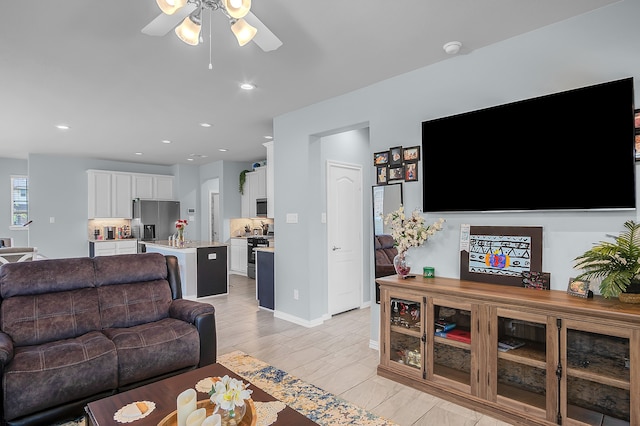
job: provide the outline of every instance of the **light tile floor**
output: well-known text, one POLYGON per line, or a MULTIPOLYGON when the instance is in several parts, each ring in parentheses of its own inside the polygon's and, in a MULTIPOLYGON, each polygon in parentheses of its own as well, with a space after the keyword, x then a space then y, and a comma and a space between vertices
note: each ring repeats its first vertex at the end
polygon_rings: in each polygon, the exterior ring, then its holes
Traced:
POLYGON ((370 309, 356 310, 334 316, 323 324, 312 328, 303 327, 274 317, 272 313, 259 308, 255 298, 255 280, 238 275, 230 275, 230 290, 229 295, 198 299, 214 304, 216 311, 216 323, 218 339, 218 355, 239 350, 274 366, 377 414, 404 426, 434 425, 441 426, 504 426, 508 424, 376 375, 379 351, 369 348, 370 324, 370 309))

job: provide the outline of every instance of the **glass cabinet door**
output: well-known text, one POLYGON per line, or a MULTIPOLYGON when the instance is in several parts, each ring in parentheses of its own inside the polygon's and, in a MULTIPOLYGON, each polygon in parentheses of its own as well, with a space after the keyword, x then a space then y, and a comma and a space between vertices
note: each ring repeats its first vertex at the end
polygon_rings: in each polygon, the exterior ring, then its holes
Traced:
POLYGON ((633 330, 622 324, 616 326, 565 320, 563 326, 563 342, 566 349, 563 354, 563 363, 566 367, 565 378, 563 382, 564 414, 568 424, 607 425, 636 425, 640 423, 630 401, 632 385, 630 350, 633 339, 633 330))
POLYGON ((559 358, 558 347, 559 326, 554 318, 531 313, 513 311, 501 308, 492 308, 492 320, 490 324, 489 375, 488 399, 504 405, 556 423, 559 412, 557 391, 559 379, 556 373, 559 358))
POLYGON ((478 335, 477 306, 438 298, 431 298, 428 302, 428 311, 431 315, 427 325, 427 333, 430 337, 429 352, 429 357, 430 362, 427 368, 428 376, 435 381, 439 381, 467 393, 477 394, 476 386, 478 381, 471 379, 476 377, 477 361, 477 350, 474 350, 474 342, 478 335))
POLYGON ((387 346, 383 349, 386 354, 382 362, 394 367, 402 369, 420 377, 424 377, 424 331, 423 327, 424 303, 424 297, 407 294, 391 294, 388 298, 388 305, 384 307, 388 312, 387 320, 389 329, 387 346))

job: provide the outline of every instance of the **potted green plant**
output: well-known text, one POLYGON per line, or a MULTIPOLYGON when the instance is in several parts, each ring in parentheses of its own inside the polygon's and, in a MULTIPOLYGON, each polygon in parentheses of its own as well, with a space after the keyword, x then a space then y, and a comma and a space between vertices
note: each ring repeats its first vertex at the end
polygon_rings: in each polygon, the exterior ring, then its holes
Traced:
POLYGON ((575 259, 576 263, 574 268, 585 270, 575 279, 601 279, 599 290, 604 298, 617 297, 623 302, 640 303, 640 224, 630 220, 624 223, 625 230, 615 237, 614 242, 603 241, 597 244, 575 259))
POLYGON ((245 170, 242 171, 239 176, 239 190, 240 194, 244 194, 244 186, 246 179, 246 173, 249 173, 250 171, 245 169, 245 170))

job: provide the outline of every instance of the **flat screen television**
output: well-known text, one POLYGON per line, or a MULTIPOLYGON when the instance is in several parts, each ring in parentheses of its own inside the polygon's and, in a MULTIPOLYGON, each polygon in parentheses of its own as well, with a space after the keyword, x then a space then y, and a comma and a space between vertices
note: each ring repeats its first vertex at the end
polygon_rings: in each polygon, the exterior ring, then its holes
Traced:
POLYGON ((479 212, 557 210, 604 210, 635 209, 634 79, 630 77, 618 80, 422 122, 423 176, 423 212, 479 212))

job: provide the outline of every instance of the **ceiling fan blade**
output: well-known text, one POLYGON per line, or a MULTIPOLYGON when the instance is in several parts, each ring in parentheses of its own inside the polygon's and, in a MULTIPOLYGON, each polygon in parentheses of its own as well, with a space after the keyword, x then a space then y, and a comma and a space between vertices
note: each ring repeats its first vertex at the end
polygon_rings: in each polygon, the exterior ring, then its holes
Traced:
POLYGON ((189 3, 179 9, 172 15, 167 15, 162 13, 143 28, 141 32, 147 35, 154 36, 164 36, 195 10, 197 6, 195 3, 189 3))
POLYGON ((284 43, 272 32, 250 11, 244 18, 246 22, 256 28, 257 32, 252 41, 256 43, 260 48, 266 52, 278 49, 284 43))

